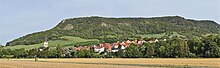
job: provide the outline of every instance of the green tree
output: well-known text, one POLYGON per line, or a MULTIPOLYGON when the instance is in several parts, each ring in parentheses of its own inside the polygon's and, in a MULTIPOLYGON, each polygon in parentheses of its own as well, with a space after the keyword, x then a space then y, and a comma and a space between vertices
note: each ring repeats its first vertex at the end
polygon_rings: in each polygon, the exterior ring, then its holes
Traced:
POLYGON ((173 46, 174 50, 174 57, 187 57, 189 53, 189 49, 187 44, 186 41, 180 38, 176 38, 171 41, 171 45, 173 46))
POLYGON ((58 56, 58 54, 56 49, 50 49, 49 51, 48 49, 47 56, 49 58, 58 58, 57 54, 58 56))
POLYGON ((166 50, 165 46, 160 46, 159 51, 159 56, 161 57, 165 57, 166 51, 166 50))
MULTIPOLYGON (((52 51, 54 51, 49 49, 49 48, 45 48, 41 51, 38 51, 38 56, 42 58, 47 58, 52 56, 52 51)), ((53 56, 54 56, 54 55, 53 54, 53 56)))
POLYGON ((79 53, 79 55, 81 55, 80 58, 82 57, 83 58, 90 58, 95 57, 94 54, 95 53, 91 51, 93 50, 80 50, 79 53), (81 53, 81 54, 80 54, 80 53, 81 53))
POLYGON ((125 55, 126 53, 126 57, 131 58, 138 58, 143 57, 143 55, 139 50, 136 44, 132 43, 131 45, 130 43, 130 46, 126 48, 125 55))
MULTIPOLYGON (((166 53, 171 52, 168 50, 171 50, 167 48, 171 47, 169 43, 170 42, 165 41, 161 41, 157 43, 160 45, 157 45, 158 47, 157 51, 158 50, 157 52, 159 53, 155 53, 160 56, 158 57, 167 57, 166 53)), ((168 41, 169 41, 169 40, 168 39, 168 41)))
POLYGON ((64 57, 65 52, 63 48, 59 45, 56 47, 57 55, 58 58, 64 57))
POLYGON ((211 58, 209 57, 214 58, 219 58, 220 56, 220 49, 217 44, 216 42, 211 42, 207 45, 208 47, 208 49, 205 53, 206 57, 208 57, 211 58))
POLYGON ((146 57, 144 55, 146 54, 147 50, 146 52, 147 49, 145 48, 151 44, 148 43, 143 43, 142 45, 138 47, 140 52, 143 54, 143 57, 146 57))
POLYGON ((77 52, 77 57, 80 58, 84 58, 86 55, 84 51, 85 50, 81 50, 77 52))
POLYGON ((220 46, 220 35, 219 33, 216 37, 215 41, 217 44, 219 48, 220 46))
POLYGON ((146 52, 145 57, 150 57, 148 58, 153 57, 154 57, 155 53, 155 48, 154 50, 155 44, 156 43, 151 43, 150 45, 146 45, 146 52))
POLYGON ((204 51, 203 44, 199 37, 195 37, 191 39, 187 42, 189 46, 189 50, 192 54, 190 55, 194 55, 194 54, 199 57, 200 56, 202 56, 204 51))
POLYGON ((125 50, 121 49, 121 46, 119 46, 119 50, 116 54, 117 57, 122 58, 126 58, 125 50))
POLYGON ((0 48, 0 58, 4 57, 2 56, 4 55, 2 50, 4 49, 2 48, 0 48))
POLYGON ((2 50, 3 56, 3 57, 7 58, 11 57, 13 50, 9 49, 4 49, 2 50))
POLYGON ((28 57, 34 58, 38 53, 38 49, 36 48, 29 50, 28 53, 28 57))
POLYGON ((24 58, 28 56, 28 54, 27 50, 26 50, 23 48, 19 49, 16 49, 16 51, 15 49, 16 53, 14 53, 14 57, 19 58, 24 58))
POLYGON ((175 46, 170 44, 169 42, 169 46, 166 46, 166 50, 165 57, 170 58, 174 58, 175 56, 175 51, 174 53, 175 46))

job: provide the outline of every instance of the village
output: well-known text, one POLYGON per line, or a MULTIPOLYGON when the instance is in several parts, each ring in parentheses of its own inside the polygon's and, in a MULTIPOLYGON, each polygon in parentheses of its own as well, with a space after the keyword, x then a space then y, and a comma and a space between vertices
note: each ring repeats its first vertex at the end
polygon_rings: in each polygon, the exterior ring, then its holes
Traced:
MULTIPOLYGON (((123 50, 128 47, 129 47, 130 44, 133 43, 137 45, 138 46, 140 46, 144 43, 152 43, 159 42, 159 40, 157 39, 153 39, 149 41, 142 40, 138 40, 140 41, 136 40, 131 41, 129 40, 120 42, 118 41, 114 43, 110 44, 112 43, 106 43, 95 45, 91 47, 88 48, 90 49, 94 49, 95 52, 100 53, 105 52, 103 51, 112 52, 118 52, 121 48, 123 50)), ((79 50, 82 49, 80 48, 84 49, 84 47, 79 46, 81 47, 76 47, 78 51, 79 50)))
MULTIPOLYGON (((101 43, 96 45, 84 46, 80 45, 68 47, 65 47, 64 50, 68 50, 70 48, 73 50, 77 51, 84 50, 93 50, 95 52, 101 54, 99 53, 103 53, 106 54, 107 52, 110 53, 108 52, 114 53, 118 52, 120 49, 123 50, 125 50, 128 46, 129 48, 129 45, 133 43, 134 45, 135 43, 138 47, 140 46, 144 43, 155 43, 160 41, 156 38, 152 38, 147 41, 143 40, 127 40, 120 42, 119 41, 112 43, 101 43)), ((44 51, 42 50, 49 47, 48 46, 49 42, 46 40, 45 39, 44 45, 40 47, 39 48, 40 51, 44 51)), ((162 39, 164 40, 160 40, 162 41, 166 41, 166 39, 162 39)))

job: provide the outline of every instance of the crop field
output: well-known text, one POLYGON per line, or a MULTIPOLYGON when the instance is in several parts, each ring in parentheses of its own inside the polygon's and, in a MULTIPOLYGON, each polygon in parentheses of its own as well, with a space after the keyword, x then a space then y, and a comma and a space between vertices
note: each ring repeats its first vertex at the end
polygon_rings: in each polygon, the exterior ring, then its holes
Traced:
POLYGON ((0 59, 0 68, 89 68, 87 67, 92 68, 177 68, 175 67, 182 68, 186 67, 193 68, 219 68, 220 66, 220 58, 139 58, 135 59, 135 58, 130 59, 126 58, 72 58, 68 59, 64 58, 66 59, 38 59, 38 61, 34 61, 34 59, 8 59, 10 60, 4 59, 0 59))

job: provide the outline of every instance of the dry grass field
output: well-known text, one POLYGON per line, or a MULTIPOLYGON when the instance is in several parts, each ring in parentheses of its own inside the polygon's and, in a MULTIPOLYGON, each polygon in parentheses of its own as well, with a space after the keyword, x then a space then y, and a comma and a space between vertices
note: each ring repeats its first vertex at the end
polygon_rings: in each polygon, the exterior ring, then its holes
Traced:
POLYGON ((0 68, 150 68, 148 67, 157 68, 164 68, 177 67, 184 68, 182 67, 200 68, 220 68, 220 58, 145 58, 131 59, 113 58, 104 59, 98 58, 88 58, 90 59, 84 58, 80 58, 74 59, 74 58, 72 59, 37 59, 40 61, 36 62, 35 63, 34 59, 12 59, 8 60, 4 59, 0 59, 0 68))

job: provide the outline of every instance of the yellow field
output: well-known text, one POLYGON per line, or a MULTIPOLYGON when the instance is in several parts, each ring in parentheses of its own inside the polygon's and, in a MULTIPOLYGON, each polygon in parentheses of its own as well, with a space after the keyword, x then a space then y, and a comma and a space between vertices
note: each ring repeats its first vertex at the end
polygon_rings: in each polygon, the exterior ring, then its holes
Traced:
POLYGON ((194 67, 198 67, 196 68, 203 67, 208 67, 210 68, 217 67, 215 68, 220 67, 220 58, 144 58, 132 59, 112 58, 107 59, 95 58, 86 59, 84 58, 80 58, 76 59, 37 59, 40 61, 36 62, 35 63, 34 59, 9 59, 11 60, 1 59, 0 62, 0 68, 143 68, 154 67, 152 68, 158 67, 156 68, 163 67, 184 67, 188 66, 193 68, 194 67))

